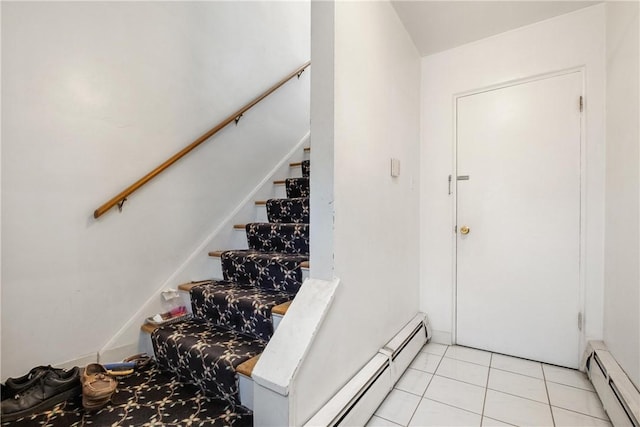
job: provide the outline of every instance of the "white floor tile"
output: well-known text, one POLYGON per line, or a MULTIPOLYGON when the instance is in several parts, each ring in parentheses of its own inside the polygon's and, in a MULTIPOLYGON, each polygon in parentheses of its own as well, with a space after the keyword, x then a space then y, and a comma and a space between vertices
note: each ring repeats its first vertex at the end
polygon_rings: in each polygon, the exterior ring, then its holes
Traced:
POLYGON ((426 372, 430 373, 434 373, 437 368, 442 356, 431 354, 429 353, 419 352, 417 356, 414 359, 409 368, 417 369, 426 372))
POLYGON ((543 380, 514 373, 494 369, 490 369, 489 377, 488 388, 510 394, 538 401, 547 404, 549 403, 545 383, 543 380))
POLYGON ((443 344, 433 343, 430 342, 425 345, 421 350, 422 351, 428 353, 439 355, 444 355, 448 347, 448 346, 443 344))
POLYGON ((433 375, 416 369, 408 368, 395 385, 395 388, 414 394, 421 396, 423 395, 433 375))
POLYGON ((551 405, 607 420, 608 419, 605 413, 601 402, 595 392, 593 392, 565 385, 547 382, 547 386, 551 405))
POLYGON ((465 427, 472 426, 480 426, 481 416, 467 411, 427 399, 422 399, 409 425, 418 427, 439 426, 461 426, 465 427))
POLYGON ((557 427, 573 427, 577 426, 586 427, 611 427, 611 424, 607 421, 563 409, 562 408, 552 407, 553 414, 555 423, 557 427))
POLYGON ((376 410, 375 415, 406 427, 421 399, 420 397, 400 390, 394 389, 388 395, 378 409, 376 410))
POLYGON ((491 390, 487 390, 487 394, 484 409, 484 416, 515 425, 540 426, 553 426, 553 421, 549 405, 491 390))
POLYGON ((593 391, 594 389, 586 374, 576 370, 572 369, 543 364, 543 368, 546 380, 553 382, 580 388, 587 390, 593 391))
POLYGON ((440 363, 436 373, 438 375, 465 382, 485 387, 487 383, 487 379, 489 368, 485 366, 459 360, 449 358, 445 356, 440 363))
POLYGON ((395 427, 400 425, 390 421, 379 417, 374 415, 371 419, 367 422, 366 427, 395 427))
POLYGON ((497 354, 493 354, 491 361, 491 367, 507 371, 542 379, 544 379, 541 363, 519 358, 497 354))
POLYGON ((494 427, 511 426, 511 424, 509 424, 496 420, 487 417, 483 417, 482 420, 482 427, 494 427))
POLYGON ((466 347, 458 346, 449 346, 445 354, 446 357, 487 366, 491 365, 490 364, 491 358, 491 353, 486 351, 474 349, 466 347))
POLYGON ((482 415, 483 402, 484 400, 485 388, 466 383, 442 377, 435 375, 431 381, 423 397, 482 415))

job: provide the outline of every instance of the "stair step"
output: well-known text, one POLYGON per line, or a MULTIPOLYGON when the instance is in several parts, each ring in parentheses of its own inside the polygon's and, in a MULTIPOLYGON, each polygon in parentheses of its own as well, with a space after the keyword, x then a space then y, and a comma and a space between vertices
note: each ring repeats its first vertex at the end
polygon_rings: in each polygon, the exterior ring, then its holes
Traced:
POLYGON ((294 167, 298 167, 302 166, 302 162, 292 162, 288 165, 293 168, 294 167))
POLYGON ((272 314, 283 316, 285 315, 288 309, 292 302, 293 301, 287 301, 287 302, 280 304, 272 308, 272 314))
POLYGON ((272 308, 293 299, 295 295, 291 292, 270 290, 251 285, 244 285, 227 281, 212 281, 212 282, 194 286, 190 292, 192 310, 195 318, 218 326, 222 326, 267 342, 273 335, 272 308))
POLYGON ((300 223, 251 223, 246 225, 247 235, 247 240, 249 248, 261 252, 273 252, 309 255, 309 225, 300 223))
POLYGON ((212 251, 207 254, 211 257, 221 257, 221 256, 224 251, 212 251))
POLYGON ((304 152, 310 152, 311 150, 311 148, 309 147, 305 147, 304 150, 304 152))
POLYGON ((272 199, 266 200, 267 215, 268 221, 274 223, 309 223, 309 197, 301 197, 299 198, 272 199))
POLYGON ((151 336, 155 354, 158 364, 187 382, 193 383, 208 395, 213 395, 228 401, 233 404, 240 404, 238 380, 235 370, 242 363, 261 353, 264 349, 265 343, 249 336, 195 319, 161 327, 155 330, 151 336))
POLYGON ((239 365, 236 369, 236 372, 240 374, 250 378, 252 374, 252 372, 259 359, 261 355, 259 354, 248 360, 239 365))
POLYGON ((150 334, 152 333, 159 327, 148 323, 144 323, 141 327, 141 331, 150 334))
POLYGON ((267 289, 290 292, 297 292, 302 283, 302 271, 300 267, 301 262, 308 260, 308 256, 304 255, 273 252, 261 252, 253 250, 231 250, 222 252, 221 259, 223 274, 225 280, 241 284, 249 284, 267 289))
POLYGON ((207 279, 209 280, 194 281, 178 285, 178 290, 188 292, 194 287, 200 285, 210 283, 214 280, 212 279, 207 279))
POLYGON ((301 162, 301 166, 302 176, 308 178, 310 173, 310 161, 308 160, 306 160, 301 162))
POLYGON ((309 177, 303 177, 301 178, 289 178, 285 180, 286 189, 287 197, 292 198, 309 197, 310 192, 309 177))
POLYGON ((284 185, 286 184, 286 180, 274 180, 273 183, 275 185, 284 185))
POLYGON ((235 229, 240 230, 245 230, 246 226, 245 224, 236 224, 232 227, 235 229))
POLYGON ((305 261, 300 264, 300 267, 304 269, 308 269, 310 268, 309 265, 309 261, 305 261))
POLYGON ((255 201, 255 205, 258 206, 266 206, 267 202, 266 200, 262 200, 260 201, 255 201))

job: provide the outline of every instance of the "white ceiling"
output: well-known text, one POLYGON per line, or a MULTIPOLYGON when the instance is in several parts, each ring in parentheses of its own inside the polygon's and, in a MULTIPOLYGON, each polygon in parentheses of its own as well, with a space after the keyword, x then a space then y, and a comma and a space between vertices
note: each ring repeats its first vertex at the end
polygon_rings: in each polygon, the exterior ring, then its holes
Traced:
POLYGON ((391 1, 394 7, 422 57, 497 34, 602 2, 600 1, 436 1, 391 1))

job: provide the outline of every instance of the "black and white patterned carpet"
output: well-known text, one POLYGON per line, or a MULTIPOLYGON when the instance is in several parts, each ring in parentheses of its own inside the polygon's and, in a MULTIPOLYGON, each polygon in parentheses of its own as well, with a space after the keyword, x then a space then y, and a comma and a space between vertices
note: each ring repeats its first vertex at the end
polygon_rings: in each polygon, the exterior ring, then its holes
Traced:
POLYGON ((261 353, 274 332, 271 311, 274 306, 292 300, 302 285, 302 263, 309 260, 309 180, 310 162, 306 159, 302 164, 303 177, 286 179, 286 199, 269 199, 266 204, 268 223, 252 223, 245 225, 248 249, 223 251, 220 258, 224 280, 203 281, 190 290, 193 318, 157 328, 151 336, 157 363, 121 381, 109 405, 95 413, 84 413, 80 397, 64 402, 45 412, 1 425, 30 426, 250 426, 254 423, 252 412, 240 405, 239 387, 236 369, 240 364, 261 353))
POLYGON ((198 387, 181 382, 172 375, 161 371, 153 364, 127 378, 120 380, 117 391, 113 396, 109 404, 97 412, 86 413, 82 407, 81 396, 59 404, 47 411, 10 422, 2 422, 2 426, 20 426, 59 427, 92 426, 96 427, 117 426, 226 426, 242 427, 254 425, 251 411, 241 406, 230 405, 228 401, 205 396, 198 387))

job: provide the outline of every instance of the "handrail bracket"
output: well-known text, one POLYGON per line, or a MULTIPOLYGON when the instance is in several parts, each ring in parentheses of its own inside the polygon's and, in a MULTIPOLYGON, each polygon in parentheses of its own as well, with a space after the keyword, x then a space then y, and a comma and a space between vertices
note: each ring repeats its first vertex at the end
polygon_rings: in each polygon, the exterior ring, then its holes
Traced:
POLYGON ((127 198, 126 197, 121 200, 121 201, 117 203, 117 205, 119 212, 123 212, 122 211, 124 204, 127 200, 127 198))
POLYGON ((306 69, 304 69, 300 70, 297 74, 297 78, 300 79, 301 76, 305 70, 306 69))
POLYGON ((238 123, 243 116, 243 114, 239 114, 239 115, 235 117, 234 121, 236 126, 238 125, 238 123))

